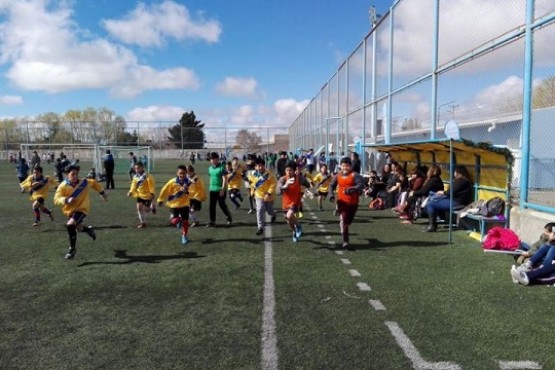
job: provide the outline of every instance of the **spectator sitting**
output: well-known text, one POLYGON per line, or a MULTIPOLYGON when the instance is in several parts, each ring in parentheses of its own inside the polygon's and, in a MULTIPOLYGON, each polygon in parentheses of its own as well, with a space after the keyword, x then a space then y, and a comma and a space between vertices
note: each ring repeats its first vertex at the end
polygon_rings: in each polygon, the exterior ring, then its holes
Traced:
POLYGON ((555 264, 553 264, 555 257, 555 223, 547 223, 544 228, 543 239, 547 238, 547 242, 540 247, 526 262, 517 268, 514 264, 510 271, 513 282, 525 285, 536 282, 540 279, 549 277, 555 275, 555 264))
POLYGON ((406 212, 408 208, 408 198, 411 194, 420 189, 423 185, 425 179, 423 173, 417 168, 415 168, 410 171, 408 179, 408 188, 402 190, 399 201, 399 205, 396 207, 396 211, 406 216, 406 212))
POLYGON ((425 197, 429 196, 430 192, 434 193, 439 192, 444 190, 444 186, 441 177, 441 167, 434 165, 427 170, 426 177, 423 184, 421 188, 409 192, 409 196, 407 200, 407 207, 404 215, 401 215, 401 218, 405 220, 403 223, 411 224, 413 221, 414 210, 417 205, 417 200, 421 197, 425 197))
POLYGON ((429 226, 424 231, 429 232, 433 232, 437 231, 437 220, 438 212, 444 211, 442 212, 448 211, 452 208, 456 208, 463 207, 471 203, 473 199, 473 184, 467 169, 463 166, 457 165, 454 172, 454 179, 452 183, 452 187, 446 191, 437 191, 434 196, 428 203, 427 210, 429 221, 429 226), (450 195, 453 194, 453 203, 451 208, 450 195))

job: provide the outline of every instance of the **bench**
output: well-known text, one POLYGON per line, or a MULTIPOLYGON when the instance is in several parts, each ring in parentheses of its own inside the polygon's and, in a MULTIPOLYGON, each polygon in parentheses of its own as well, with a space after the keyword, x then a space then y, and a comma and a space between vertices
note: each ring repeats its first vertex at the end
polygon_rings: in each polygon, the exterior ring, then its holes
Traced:
POLYGON ((509 194, 505 189, 480 187, 478 185, 476 194, 479 194, 481 200, 486 202, 494 197, 499 197, 503 199, 505 203, 503 214, 491 217, 481 215, 481 214, 468 213, 463 217, 459 217, 463 210, 459 210, 454 212, 458 217, 458 226, 469 230, 469 235, 474 238, 482 242, 490 229, 497 226, 505 228, 509 228, 510 200, 509 194))

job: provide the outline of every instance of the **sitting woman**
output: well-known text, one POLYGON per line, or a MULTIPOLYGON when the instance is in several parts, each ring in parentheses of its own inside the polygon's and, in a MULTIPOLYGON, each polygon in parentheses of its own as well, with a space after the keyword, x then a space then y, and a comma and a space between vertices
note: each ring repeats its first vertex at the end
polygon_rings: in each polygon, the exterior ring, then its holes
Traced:
POLYGON ((398 206, 393 209, 401 214, 401 216, 405 215, 409 205, 408 200, 410 194, 420 189, 423 185, 425 179, 423 172, 421 172, 419 168, 414 168, 409 172, 407 187, 401 189, 401 193, 399 197, 398 206))
POLYGON ((437 231, 437 218, 438 212, 450 211, 450 197, 452 191, 453 201, 452 207, 455 208, 463 207, 471 203, 473 199, 473 185, 466 167, 459 165, 455 167, 454 176, 451 188, 446 191, 440 191, 436 192, 433 198, 428 203, 427 210, 429 221, 429 226, 424 231, 429 232, 433 232, 437 231))
POLYGON ((444 186, 443 182, 441 178, 441 169, 438 165, 433 165, 428 169, 426 173, 426 177, 424 183, 421 187, 410 192, 407 201, 407 208, 405 213, 400 217, 406 221, 401 222, 403 223, 412 224, 413 220, 414 210, 417 205, 417 200, 422 197, 426 197, 430 195, 430 193, 436 193, 444 190, 444 186))

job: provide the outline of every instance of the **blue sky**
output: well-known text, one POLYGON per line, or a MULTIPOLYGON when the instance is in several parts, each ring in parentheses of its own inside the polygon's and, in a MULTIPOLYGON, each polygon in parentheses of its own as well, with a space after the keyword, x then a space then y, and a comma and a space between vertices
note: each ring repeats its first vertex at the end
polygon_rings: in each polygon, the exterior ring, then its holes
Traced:
POLYGON ((69 110, 107 107, 131 121, 177 121, 184 111, 194 110, 198 118, 209 126, 265 126, 288 127, 370 29, 368 10, 374 4, 378 13, 385 14, 392 0, 175 0, 138 2, 130 0, 0 0, 0 118, 15 117, 31 117, 48 112, 63 113, 69 110))

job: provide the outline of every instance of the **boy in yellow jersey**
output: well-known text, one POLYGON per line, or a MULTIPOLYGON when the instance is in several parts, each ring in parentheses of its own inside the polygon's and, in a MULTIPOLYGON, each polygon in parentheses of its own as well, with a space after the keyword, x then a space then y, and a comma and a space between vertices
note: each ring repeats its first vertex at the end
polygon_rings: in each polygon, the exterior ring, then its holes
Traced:
POLYGON ((79 179, 79 173, 80 167, 71 165, 66 170, 66 178, 57 188, 54 199, 54 204, 62 206, 62 211, 69 219, 66 226, 69 236, 70 246, 64 258, 71 259, 75 257, 76 249, 77 231, 85 232, 94 240, 96 240, 96 234, 91 226, 83 226, 83 221, 90 209, 90 203, 89 188, 99 192, 103 200, 107 202, 107 197, 101 184, 95 180, 86 178, 82 180, 79 179))
POLYGON ((204 183, 202 179, 196 175, 194 167, 191 165, 187 165, 187 176, 190 182, 188 189, 189 193, 190 206, 189 215, 190 227, 198 226, 199 224, 197 216, 197 213, 201 210, 202 204, 207 198, 206 189, 204 183))
POLYGON ((177 177, 171 179, 165 184, 161 190, 157 200, 159 206, 162 206, 165 202, 167 207, 170 208, 172 214, 171 223, 182 230, 181 241, 183 245, 187 244, 189 241, 188 237, 190 200, 189 199, 189 186, 191 183, 187 176, 187 168, 184 164, 177 167, 177 177))
POLYGON ((320 164, 320 172, 313 177, 312 181, 318 195, 318 202, 319 210, 322 211, 323 209, 323 202, 327 197, 329 193, 329 186, 332 179, 332 175, 328 172, 328 168, 326 164, 320 164))
POLYGON ((239 163, 238 158, 234 157, 231 162, 226 162, 226 169, 228 173, 227 175, 229 195, 231 201, 234 205, 236 209, 240 209, 240 205, 237 199, 242 202, 243 198, 241 194, 241 186, 243 171, 242 167, 239 163))
POLYGON ((271 222, 273 223, 277 217, 274 208, 274 199, 276 191, 276 186, 277 182, 274 174, 265 168, 265 161, 261 158, 257 158, 255 161, 255 171, 250 173, 249 180, 253 187, 253 192, 256 204, 257 228, 256 235, 261 235, 264 231, 265 220, 264 219, 266 213, 271 216, 271 222))
POLYGON ((144 228, 147 226, 146 221, 146 213, 151 210, 154 215, 156 212, 155 204, 153 203, 155 194, 155 181, 152 175, 146 172, 142 162, 137 162, 134 167, 134 173, 133 175, 130 189, 127 196, 136 198, 136 208, 140 224, 136 228, 144 228))
POLYGON ((48 176, 43 176, 43 169, 40 165, 33 168, 33 174, 23 181, 20 186, 23 191, 30 191, 30 200, 33 200, 32 206, 35 217, 35 221, 32 226, 39 226, 41 222, 41 217, 40 213, 41 211, 49 216, 52 221, 54 220, 53 216, 50 210, 45 207, 44 202, 48 195, 50 185, 55 185, 55 180, 48 176))

